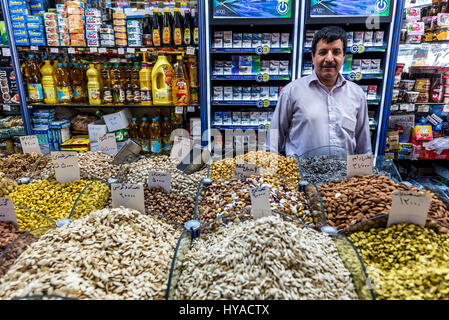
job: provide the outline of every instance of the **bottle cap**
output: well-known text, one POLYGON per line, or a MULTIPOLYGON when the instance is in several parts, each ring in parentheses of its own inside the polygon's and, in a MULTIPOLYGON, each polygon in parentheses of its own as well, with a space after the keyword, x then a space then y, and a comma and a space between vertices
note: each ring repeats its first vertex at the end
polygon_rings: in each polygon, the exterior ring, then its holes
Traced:
POLYGON ((180 55, 178 55, 177 58, 177 60, 182 60, 182 56, 180 55))
POLYGON ((136 121, 136 117, 132 117, 132 121, 136 121))
POLYGON ((164 117, 164 120, 168 120, 168 117, 164 117))
POLYGON ((142 117, 142 120, 145 121, 148 119, 146 117, 142 117))
POLYGON ((169 12, 169 8, 164 8, 164 12, 167 13, 165 12, 169 12))
POLYGON ((174 8, 174 12, 179 12, 179 8, 174 8))

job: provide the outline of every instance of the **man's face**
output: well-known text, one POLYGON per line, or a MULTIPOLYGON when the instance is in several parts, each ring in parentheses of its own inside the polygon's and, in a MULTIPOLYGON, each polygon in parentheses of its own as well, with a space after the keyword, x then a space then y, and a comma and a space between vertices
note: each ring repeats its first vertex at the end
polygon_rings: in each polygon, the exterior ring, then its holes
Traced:
POLYGON ((343 50, 343 43, 341 39, 336 40, 332 42, 328 43, 322 39, 320 39, 317 44, 315 55, 312 55, 313 64, 317 74, 320 79, 329 80, 335 80, 341 68, 344 60, 345 54, 343 50))

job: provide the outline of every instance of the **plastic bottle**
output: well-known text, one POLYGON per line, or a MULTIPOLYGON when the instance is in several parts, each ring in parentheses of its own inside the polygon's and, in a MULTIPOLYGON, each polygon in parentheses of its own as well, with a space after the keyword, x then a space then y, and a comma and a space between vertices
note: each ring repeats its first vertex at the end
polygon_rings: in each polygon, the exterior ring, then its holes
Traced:
POLYGON ((172 42, 171 36, 172 32, 170 20, 170 16, 171 14, 168 8, 164 8, 163 28, 162 29, 162 41, 163 45, 170 45, 172 42))
POLYGON ((88 90, 89 104, 94 105, 100 105, 101 103, 101 97, 100 84, 98 80, 98 71, 95 67, 94 64, 90 64, 90 66, 86 73, 88 78, 88 85, 87 83, 88 90))
POLYGON ((181 13, 180 13, 178 8, 174 8, 174 26, 173 31, 174 37, 173 37, 175 46, 176 45, 182 45, 183 40, 183 36, 182 31, 183 33, 182 26, 182 18, 181 13))
POLYGON ((78 104, 86 103, 87 95, 86 88, 84 80, 83 70, 80 63, 74 63, 73 67, 70 71, 70 77, 72 81, 73 99, 71 100, 75 103, 80 103, 78 104))
POLYGON ((144 105, 151 105, 153 104, 152 99, 152 72, 147 62, 146 61, 146 57, 144 54, 143 58, 142 67, 139 73, 140 90, 141 94, 141 104, 144 105))
MULTIPOLYGON (((133 91, 134 103, 136 104, 140 104, 141 102, 141 98, 140 83, 140 77, 139 73, 140 71, 139 62, 134 62, 133 67, 131 70, 131 87, 133 91)), ((149 96, 151 97, 151 93, 149 96)))
POLYGON ((157 61, 153 68, 152 73, 152 77, 153 105, 172 105, 172 80, 174 73, 173 69, 166 57, 165 53, 159 53, 157 61))
POLYGON ((143 43, 144 46, 149 47, 153 46, 153 43, 152 38, 153 40, 152 33, 152 19, 151 19, 149 14, 146 14, 145 17, 143 25, 143 35, 142 39, 143 43))
POLYGON ((139 125, 136 118, 134 117, 132 117, 131 122, 129 126, 128 132, 129 132, 130 139, 137 143, 138 145, 142 145, 141 144, 139 133, 139 125))
POLYGON ((151 153, 154 154, 160 154, 161 152, 161 128, 159 124, 159 117, 152 118, 152 122, 150 128, 150 137, 151 153))
POLYGON ((173 110, 171 115, 172 123, 174 129, 182 129, 183 127, 183 115, 176 113, 175 110, 173 110))
POLYGON ((103 104, 108 105, 112 104, 113 102, 112 90, 111 86, 110 73, 110 64, 108 63, 103 63, 103 67, 101 71, 101 76, 103 84, 102 89, 103 92, 102 97, 103 104))
POLYGON ((140 144, 142 148, 142 152, 145 154, 150 154, 150 142, 149 137, 150 127, 147 121, 147 117, 143 117, 139 127, 139 130, 140 144))
POLYGON ((68 71, 64 68, 63 63, 59 62, 58 61, 58 66, 56 70, 55 69, 55 74, 57 93, 59 103, 64 104, 71 103, 72 99, 72 90, 68 81, 69 75, 68 71))
POLYGON ((174 76, 172 82, 172 98, 174 106, 187 106, 190 102, 190 95, 189 82, 184 69, 184 64, 181 56, 177 56, 177 61, 175 69, 174 76))
POLYGON ((199 90, 198 69, 197 61, 195 56, 189 56, 188 59, 188 68, 190 87, 190 103, 194 104, 198 104, 199 102, 199 93, 198 95, 199 90))
POLYGON ((45 64, 42 67, 40 71, 42 75, 42 82, 44 94, 44 100, 46 104, 57 104, 58 102, 56 88, 56 84, 54 79, 54 75, 55 71, 49 60, 45 60, 45 64))
POLYGON ((125 101, 125 91, 123 87, 122 89, 122 71, 120 67, 120 63, 116 62, 111 70, 111 83, 113 98, 113 103, 116 104, 123 104, 125 101))
POLYGON ((193 38, 193 42, 194 44, 198 44, 199 42, 199 37, 198 20, 198 9, 195 9, 194 12, 195 16, 194 17, 194 23, 193 38))
POLYGON ((27 82, 29 97, 32 103, 44 103, 44 94, 42 85, 42 81, 40 71, 37 63, 34 58, 34 55, 30 54, 28 59, 25 64, 25 70, 27 78, 27 82))
POLYGON ((169 117, 164 117, 163 120, 161 127, 161 131, 162 149, 162 153, 168 155, 170 154, 171 148, 170 138, 173 130, 173 126, 171 122, 169 121, 169 117))
POLYGON ((152 29, 152 34, 153 46, 157 47, 161 46, 162 42, 161 40, 162 36, 161 27, 159 20, 159 14, 157 9, 153 9, 152 29))
MULTIPOLYGON (((96 67, 98 74, 98 80, 100 84, 100 88, 103 88, 103 80, 101 76, 102 68, 102 64, 100 63, 99 62, 96 66, 96 67)), ((87 73, 87 70, 86 71, 87 73)))
POLYGON ((185 10, 184 13, 184 25, 183 40, 185 45, 190 45, 192 40, 192 34, 191 36, 192 30, 192 18, 190 12, 190 10, 185 10))
POLYGON ((129 104, 133 104, 135 103, 134 96, 134 91, 132 87, 132 66, 131 62, 127 62, 126 65, 125 71, 126 93, 126 103, 129 104))

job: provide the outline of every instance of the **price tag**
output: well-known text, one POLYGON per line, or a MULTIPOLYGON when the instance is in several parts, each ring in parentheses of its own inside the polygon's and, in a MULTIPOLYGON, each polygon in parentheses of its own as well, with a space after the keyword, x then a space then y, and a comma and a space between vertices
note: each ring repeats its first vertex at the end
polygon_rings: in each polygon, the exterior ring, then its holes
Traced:
POLYGON ((142 213, 145 213, 144 198, 144 194, 143 185, 125 184, 111 184, 112 208, 117 208, 121 206, 137 210, 142 213))
POLYGON ((260 167, 254 164, 248 163, 237 163, 234 172, 234 177, 239 179, 243 179, 251 176, 252 175, 259 176, 260 174, 260 167))
POLYGON ((67 151, 62 151, 60 152, 51 152, 51 156, 53 165, 54 165, 56 178, 58 182, 62 183, 69 182, 75 180, 80 180, 80 170, 78 162, 78 157, 77 152, 67 151))
POLYGON ((406 191, 394 190, 393 195, 392 204, 388 218, 387 227, 393 224, 401 222, 412 223, 417 225, 424 226, 425 224, 429 209, 430 208, 431 198, 428 194, 422 192, 406 191))
POLYGON ((3 107, 3 111, 11 111, 11 106, 7 104, 4 104, 3 107))
POLYGON ((368 175, 372 174, 373 166, 374 155, 348 155, 347 158, 347 177, 351 177, 357 175, 368 175))
POLYGON ((2 55, 5 56, 11 56, 11 53, 9 48, 2 48, 2 55))
POLYGON ((125 51, 124 48, 118 48, 118 54, 124 54, 125 51))
POLYGON ((188 48, 187 46, 186 53, 188 55, 194 55, 195 53, 195 47, 193 47, 189 46, 188 48))
POLYGON ((98 51, 99 50, 95 47, 91 47, 90 49, 90 53, 97 53, 98 51))
POLYGON ((75 54, 75 48, 71 47, 69 48, 68 49, 68 53, 71 54, 75 54))
POLYGON ((391 111, 398 111, 399 109, 399 105, 398 104, 394 104, 392 105, 391 106, 391 111))
POLYGON ((181 161, 190 153, 192 144, 190 139, 180 136, 175 136, 174 141, 174 142, 170 155, 171 158, 176 158, 180 161, 181 161))
POLYGON ((424 112, 422 113, 429 112, 429 108, 430 109, 428 105, 419 105, 417 109, 418 112, 424 112))
POLYGON ((18 228, 18 225, 17 218, 15 210, 14 205, 11 198, 9 197, 4 197, 0 198, 0 221, 9 222, 13 222, 18 228))
POLYGON ((50 52, 53 53, 59 53, 59 49, 57 48, 50 48, 50 52))
POLYGON ((111 133, 108 133, 104 134, 98 134, 97 136, 98 146, 100 151, 107 154, 114 156, 117 154, 118 150, 116 141, 115 134, 111 133))
POLYGON ((30 50, 34 51, 38 50, 38 46, 30 46, 30 50))
POLYGON ((135 48, 127 48, 127 53, 135 53, 135 48))
POLYGON ((195 106, 188 106, 187 108, 187 112, 195 112, 195 106))
POLYGON ((106 53, 107 51, 107 49, 105 48, 100 48, 98 49, 99 53, 106 53))
POLYGON ((149 173, 148 184, 148 188, 153 188, 159 186, 164 189, 167 193, 170 193, 171 189, 171 174, 162 172, 151 172, 149 173))
POLYGON ((270 194, 270 190, 268 186, 260 186, 262 187, 251 188, 251 210, 255 219, 256 219, 271 215, 270 194))
POLYGON ((140 48, 140 51, 143 52, 147 52, 147 48, 140 48))
POLYGON ((183 114, 184 112, 184 107, 180 106, 182 107, 175 107, 175 113, 178 114, 183 114))
POLYGON ((37 137, 33 135, 29 135, 27 136, 21 136, 20 139, 21 144, 23 152, 26 153, 37 153, 42 154, 38 141, 37 137))
POLYGON ((408 111, 410 112, 414 112, 415 110, 415 105, 413 104, 409 104, 408 107, 408 111))
POLYGON ((449 112, 449 104, 447 104, 443 106, 443 112, 449 112))

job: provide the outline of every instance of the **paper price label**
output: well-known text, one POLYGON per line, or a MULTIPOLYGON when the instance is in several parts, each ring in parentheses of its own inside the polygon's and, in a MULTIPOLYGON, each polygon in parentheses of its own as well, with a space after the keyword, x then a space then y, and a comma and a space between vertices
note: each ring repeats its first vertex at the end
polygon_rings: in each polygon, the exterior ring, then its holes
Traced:
POLYGON ((429 108, 430 109, 428 105, 419 105, 417 109, 418 112, 429 112, 429 108))
POLYGON ((188 106, 187 108, 187 112, 195 112, 195 106, 188 106))
POLYGON ((115 134, 111 133, 107 133, 105 134, 98 134, 97 136, 98 146, 100 151, 107 154, 115 156, 118 151, 115 135, 115 134))
POLYGON ((112 207, 117 208, 121 206, 137 210, 142 213, 145 213, 144 198, 144 194, 143 185, 125 184, 112 184, 111 187, 112 207))
POLYGON ((351 177, 357 175, 368 175, 372 174, 373 166, 374 155, 348 155, 347 158, 347 177, 351 177))
POLYGON ((54 165, 56 178, 59 183, 63 183, 68 182, 75 180, 80 180, 80 170, 78 162, 78 157, 77 152, 60 151, 62 152, 51 152, 51 156, 53 165, 54 165))
POLYGON ((394 190, 393 195, 392 204, 388 218, 387 227, 391 226, 390 225, 402 222, 411 223, 422 226, 426 225, 425 224, 426 220, 430 206, 431 201, 431 197, 427 194, 422 192, 406 191, 394 190))
POLYGON ((234 172, 234 177, 240 179, 242 179, 250 177, 251 175, 258 176, 260 175, 260 167, 254 164, 248 163, 237 163, 234 172))
POLYGON ((175 113, 178 114, 183 114, 184 112, 184 107, 180 106, 182 107, 175 107, 175 113))
POLYGON ((190 139, 188 138, 183 137, 179 136, 175 136, 174 141, 174 142, 170 155, 171 158, 176 158, 180 161, 181 161, 190 153, 192 144, 190 139))
POLYGON ((135 53, 135 48, 127 48, 127 53, 135 53))
POLYGON ((11 106, 6 104, 4 104, 3 107, 3 111, 11 111, 11 106))
POLYGON ((11 198, 9 197, 1 197, 0 200, 0 221, 8 222, 12 222, 13 223, 18 227, 18 223, 14 205, 11 198))
POLYGON ((124 54, 125 51, 124 48, 118 48, 118 54, 124 54))
POLYGON ((28 135, 30 136, 21 136, 20 139, 21 144, 23 152, 26 153, 37 153, 42 154, 38 141, 37 137, 33 135, 28 135))
POLYGON ((31 45, 30 50, 34 51, 38 50, 38 46, 32 46, 31 45))
POLYGON ((167 193, 170 193, 171 189, 171 174, 162 172, 151 172, 149 173, 148 182, 148 188, 153 188, 159 186, 164 189, 167 193))
POLYGON ((11 53, 9 48, 2 48, 2 55, 5 56, 11 56, 11 53))
POLYGON ((262 187, 251 188, 251 210, 255 219, 256 219, 271 215, 270 194, 270 190, 268 186, 260 186, 262 187))
POLYGON ((193 47, 187 47, 186 52, 187 55, 194 55, 195 53, 195 48, 193 47))
POLYGON ((91 47, 90 49, 90 53, 97 53, 98 51, 99 50, 95 47, 91 47))
POLYGON ((147 52, 147 48, 140 48, 140 51, 143 52, 147 52))
POLYGON ((75 48, 71 48, 73 47, 69 48, 68 49, 68 53, 71 54, 75 54, 75 48))
POLYGON ((59 49, 57 48, 50 48, 50 52, 53 53, 59 53, 59 49))
POLYGON ((106 53, 107 51, 107 49, 105 48, 100 48, 98 49, 99 53, 106 53))
POLYGON ((449 112, 449 104, 447 104, 443 106, 443 112, 449 112))
POLYGON ((398 104, 394 104, 392 105, 391 106, 391 111, 398 111, 399 109, 399 105, 398 104))

